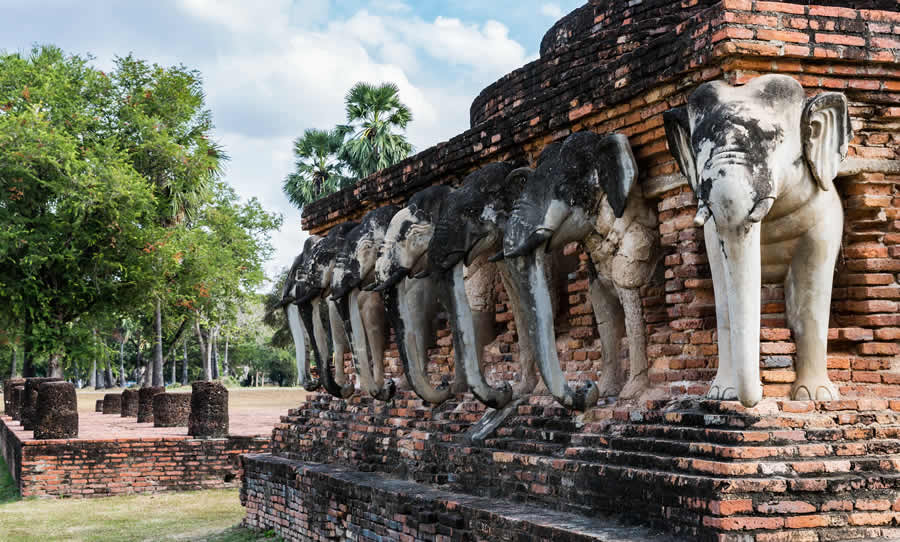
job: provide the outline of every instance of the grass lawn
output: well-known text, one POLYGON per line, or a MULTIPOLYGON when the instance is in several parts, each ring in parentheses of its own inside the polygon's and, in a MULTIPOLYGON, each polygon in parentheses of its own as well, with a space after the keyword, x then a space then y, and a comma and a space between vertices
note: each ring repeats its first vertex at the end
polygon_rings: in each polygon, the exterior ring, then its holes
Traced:
POLYGON ((236 527, 244 515, 238 496, 238 490, 216 490, 86 499, 20 499, 5 463, 0 460, 0 537, 4 542, 33 541, 86 541, 111 542, 173 540, 189 541, 240 542, 273 541, 278 539, 270 533, 260 533, 236 527))

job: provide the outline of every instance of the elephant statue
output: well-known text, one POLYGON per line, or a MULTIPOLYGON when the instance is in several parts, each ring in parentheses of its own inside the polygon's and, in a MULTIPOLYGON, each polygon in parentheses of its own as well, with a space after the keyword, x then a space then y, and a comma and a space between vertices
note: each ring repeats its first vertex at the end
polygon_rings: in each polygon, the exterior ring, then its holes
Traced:
POLYGON ((703 227, 716 300, 719 364, 707 396, 717 400, 738 400, 747 407, 757 404, 763 395, 759 371, 760 283, 784 283, 786 319, 796 342, 796 378, 791 391, 792 398, 806 400, 837 400, 839 392, 829 379, 826 364, 827 335, 834 268, 842 237, 844 211, 833 183, 852 137, 846 97, 839 93, 821 93, 808 99, 802 86, 789 76, 764 74, 737 88, 720 81, 702 84, 690 96, 686 105, 665 112, 664 119, 669 148, 699 201, 695 224, 703 227))
POLYGON ((495 303, 493 288, 498 270, 510 299, 510 308, 519 326, 524 322, 523 308, 504 262, 494 265, 486 259, 502 248, 503 233, 515 202, 524 187, 526 177, 510 163, 500 162, 485 166, 467 176, 460 188, 448 197, 444 210, 436 226, 427 252, 431 275, 441 282, 442 298, 447 305, 457 362, 463 365, 469 387, 475 397, 489 407, 502 410, 511 400, 531 394, 538 382, 533 342, 527 333, 519 333, 521 374, 514 389, 505 383, 498 389, 491 387, 483 376, 482 357, 484 346, 495 338, 495 303))
POLYGON ((389 205, 374 210, 366 214, 357 226, 348 232, 338 250, 332 275, 331 300, 335 303, 346 334, 350 341, 360 389, 378 400, 389 402, 396 392, 396 385, 390 378, 385 383, 384 368, 384 354, 388 341, 389 330, 384 303, 380 292, 362 290, 363 286, 374 282, 375 262, 383 244, 386 231, 391 219, 399 209, 395 206, 389 205))
POLYGON ((345 235, 358 224, 354 222, 347 222, 334 226, 312 249, 308 258, 305 258, 297 273, 296 300, 308 337, 312 337, 312 349, 318 367, 321 384, 334 397, 345 398, 353 394, 354 388, 345 375, 343 359, 344 353, 350 350, 349 343, 335 302, 329 299, 333 271, 338 250, 345 235))
POLYGON ((584 410, 596 404, 601 396, 635 397, 648 387, 646 335, 639 288, 649 282, 661 257, 656 216, 636 184, 636 165, 627 138, 619 134, 602 136, 591 132, 577 132, 564 140, 547 146, 540 155, 536 169, 527 173, 527 181, 508 221, 503 241, 503 254, 512 282, 518 290, 519 304, 530 309, 522 312, 524 318, 519 333, 531 336, 535 342, 540 373, 549 390, 559 403, 574 410, 584 410), (577 392, 570 389, 559 363, 554 332, 554 317, 545 269, 547 253, 574 241, 582 242, 589 255, 589 292, 600 335, 604 367, 600 387, 588 380, 577 392), (629 379, 624 385, 619 352, 621 340, 627 331, 630 364, 629 379))
POLYGON ((432 405, 441 404, 453 395, 467 390, 463 363, 455 363, 453 387, 443 383, 436 387, 431 386, 427 372, 427 350, 433 343, 436 320, 439 309, 439 284, 435 278, 429 276, 413 277, 427 272, 427 250, 437 222, 449 196, 455 190, 447 186, 435 186, 424 189, 412 196, 405 207, 393 216, 387 230, 381 254, 376 262, 376 291, 382 293, 388 317, 394 330, 400 356, 409 385, 418 396, 432 405))
POLYGON ((285 279, 282 292, 281 306, 285 313, 294 343, 296 364, 299 383, 306 391, 315 391, 320 385, 319 381, 311 376, 307 345, 309 341, 302 323, 299 309, 296 302, 299 284, 297 280, 298 274, 315 247, 323 238, 313 235, 307 238, 302 251, 295 259, 285 279))

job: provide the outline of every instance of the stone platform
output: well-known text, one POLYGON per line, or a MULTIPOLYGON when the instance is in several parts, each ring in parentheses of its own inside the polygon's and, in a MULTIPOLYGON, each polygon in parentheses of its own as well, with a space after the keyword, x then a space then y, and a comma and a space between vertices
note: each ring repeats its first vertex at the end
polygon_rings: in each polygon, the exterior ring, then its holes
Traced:
POLYGON ((238 486, 241 474, 240 454, 265 452, 269 447, 273 416, 261 416, 257 413, 240 413, 232 416, 232 431, 226 439, 199 439, 187 436, 187 427, 155 428, 152 423, 137 423, 134 418, 83 411, 79 413, 79 437, 74 439, 34 440, 32 431, 25 431, 19 422, 0 414, 0 450, 23 497, 77 497, 230 487, 238 486))
MULTIPOLYGON (((485 408, 474 400, 452 401, 432 411, 408 391, 388 405, 357 397, 341 401, 324 394, 309 395, 307 404, 291 411, 275 429, 271 456, 249 457, 242 496, 248 502, 288 467, 303 476, 331 467, 309 465, 315 463, 341 466, 341 483, 313 487, 342 487, 349 496, 368 492, 366 472, 381 472, 398 480, 485 499, 519 503, 593 518, 614 515, 622 520, 644 524, 687 539, 734 541, 888 539, 900 536, 900 401, 852 400, 829 402, 797 402, 768 399, 752 410, 734 403, 694 399, 647 403, 634 408, 596 408, 577 416, 556 405, 549 397, 535 396, 510 416, 493 437, 477 445, 466 440, 466 432, 481 416, 485 408)), ((343 503, 325 491, 290 492, 291 506, 279 500, 248 506, 247 524, 276 526, 273 505, 298 510, 316 510, 332 501, 343 503)), ((304 519, 319 534, 331 527, 304 519)), ((293 533, 287 523, 275 530, 293 533)))
POLYGON ((435 539, 454 540, 488 539, 493 540, 551 540, 558 542, 604 541, 609 542, 667 542, 675 538, 649 528, 625 525, 608 517, 588 517, 495 499, 465 495, 372 473, 363 473, 335 466, 293 461, 266 454, 244 456, 243 460, 250 483, 242 490, 242 501, 248 512, 245 525, 259 529, 275 528, 285 540, 350 539, 414 541, 435 539))

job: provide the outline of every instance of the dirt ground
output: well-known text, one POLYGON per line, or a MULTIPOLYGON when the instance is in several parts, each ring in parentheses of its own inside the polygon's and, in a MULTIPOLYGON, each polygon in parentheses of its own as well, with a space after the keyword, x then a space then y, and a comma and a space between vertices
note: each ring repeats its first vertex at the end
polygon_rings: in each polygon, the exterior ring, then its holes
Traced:
MULTIPOLYGON (((263 388, 229 388, 229 434, 245 436, 268 436, 282 415, 287 414, 288 409, 298 406, 308 393, 301 388, 288 388, 267 387, 263 388)), ((121 388, 104 390, 81 389, 77 391, 79 414, 79 439, 130 438, 152 437, 187 434, 187 428, 155 428, 152 423, 137 423, 135 418, 109 414, 105 415, 95 412, 96 401, 108 393, 121 393, 121 388)), ((21 439, 31 439, 31 432, 22 430, 17 424, 10 427, 19 434, 21 439)), ((166 390, 173 393, 190 393, 190 386, 166 390)))

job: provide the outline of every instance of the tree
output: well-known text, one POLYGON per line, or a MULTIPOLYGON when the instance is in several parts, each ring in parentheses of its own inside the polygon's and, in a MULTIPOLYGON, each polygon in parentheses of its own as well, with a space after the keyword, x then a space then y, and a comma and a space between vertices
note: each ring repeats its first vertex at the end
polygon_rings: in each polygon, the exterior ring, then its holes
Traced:
POLYGON ((344 135, 336 129, 331 131, 315 129, 307 129, 302 136, 294 141, 295 170, 284 179, 282 188, 291 203, 302 211, 303 206, 327 195, 353 184, 354 180, 344 174, 345 165, 339 158, 339 153, 343 144, 344 135))
POLYGON ((384 83, 377 86, 360 81, 352 87, 345 97, 347 125, 338 126, 337 131, 343 136, 350 136, 341 149, 340 156, 360 179, 403 160, 411 154, 413 148, 403 135, 393 130, 405 130, 412 118, 411 110, 399 100, 399 88, 394 83, 384 83))
POLYGON ((108 76, 87 66, 85 58, 64 55, 57 47, 34 48, 29 56, 0 54, 0 225, 0 298, 23 327, 23 375, 34 376, 36 355, 47 354, 49 375, 62 376, 62 362, 68 345, 82 337, 76 322, 85 314, 121 302, 124 291, 133 286, 147 260, 140 255, 153 219, 152 196, 145 183, 111 140, 109 129, 111 86, 108 76))
MULTIPOLYGON (((116 71, 113 77, 119 97, 117 116, 118 142, 130 155, 135 169, 150 182, 158 204, 159 226, 172 228, 190 219, 211 196, 215 182, 221 177, 223 164, 227 158, 221 148, 209 138, 214 127, 211 112, 204 108, 204 95, 199 72, 180 66, 165 68, 138 60, 131 55, 116 59, 116 71)), ((163 386, 163 336, 162 313, 164 286, 160 285, 153 294, 154 326, 155 337, 151 385, 163 386)), ((159 274, 165 273, 160 264, 159 274)))

